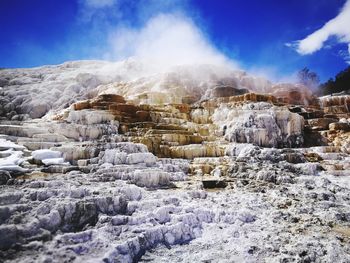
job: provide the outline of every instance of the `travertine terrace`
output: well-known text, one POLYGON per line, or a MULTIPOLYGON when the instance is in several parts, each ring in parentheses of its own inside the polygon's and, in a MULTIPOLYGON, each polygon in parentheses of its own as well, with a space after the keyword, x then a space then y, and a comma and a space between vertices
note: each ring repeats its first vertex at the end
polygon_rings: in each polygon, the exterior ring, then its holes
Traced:
POLYGON ((145 72, 135 60, 113 63, 97 61, 77 61, 49 67, 0 71, 0 116, 0 258, 6 262, 273 262, 350 262, 350 155, 350 95, 342 94, 318 98, 304 86, 293 84, 275 84, 247 73, 209 65, 179 67, 157 74, 145 72))

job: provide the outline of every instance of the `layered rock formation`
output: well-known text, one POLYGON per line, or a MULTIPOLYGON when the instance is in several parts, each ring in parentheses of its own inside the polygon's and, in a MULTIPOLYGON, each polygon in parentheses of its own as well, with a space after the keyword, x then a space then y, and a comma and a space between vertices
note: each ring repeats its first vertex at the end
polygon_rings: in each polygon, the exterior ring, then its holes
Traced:
POLYGON ((275 107, 269 103, 252 103, 230 107, 225 105, 215 110, 213 117, 214 123, 218 125, 225 138, 229 141, 243 143, 253 143, 253 144, 265 147, 289 147, 302 146, 303 142, 303 135, 304 121, 303 117, 295 113, 291 113, 287 108, 275 107))
POLYGON ((317 98, 303 86, 290 84, 274 84, 239 71, 208 65, 194 67, 186 66, 155 74, 133 60, 118 63, 96 62, 71 62, 58 66, 21 70, 5 70, 0 73, 1 84, 0 163, 0 258, 8 262, 82 262, 150 262, 202 261, 209 262, 260 262, 267 261, 290 262, 341 262, 350 260, 349 239, 349 211, 350 186, 348 182, 350 153, 349 99, 345 96, 317 98), (48 92, 41 99, 32 95, 40 91, 48 92))

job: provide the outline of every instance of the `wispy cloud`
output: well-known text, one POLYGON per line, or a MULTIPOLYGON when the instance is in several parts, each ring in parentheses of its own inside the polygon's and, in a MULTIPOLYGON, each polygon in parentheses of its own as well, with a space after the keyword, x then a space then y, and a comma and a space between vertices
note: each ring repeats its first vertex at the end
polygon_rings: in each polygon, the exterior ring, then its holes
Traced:
MULTIPOLYGON (((286 44, 287 46, 295 48, 298 53, 302 55, 306 55, 311 54, 325 47, 325 44, 328 39, 333 36, 337 38, 337 42, 342 43, 348 44, 348 51, 350 54, 350 0, 348 0, 340 12, 337 16, 326 23, 323 27, 309 35, 305 38, 301 40, 286 44)), ((348 63, 350 63, 349 56, 343 56, 348 63)))
POLYGON ((110 7, 116 4, 117 2, 117 0, 83 0, 82 3, 86 6, 92 8, 99 8, 110 7))
POLYGON ((79 8, 78 12, 79 10, 78 19, 79 19, 84 22, 87 22, 95 20, 106 20, 110 18, 111 17, 115 17, 119 15, 120 14, 119 5, 119 0, 78 0, 79 8))

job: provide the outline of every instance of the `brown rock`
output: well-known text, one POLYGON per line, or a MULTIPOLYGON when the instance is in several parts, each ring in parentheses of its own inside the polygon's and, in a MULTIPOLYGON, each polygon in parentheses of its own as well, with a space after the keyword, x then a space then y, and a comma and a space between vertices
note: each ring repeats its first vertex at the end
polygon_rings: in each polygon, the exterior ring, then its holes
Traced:
POLYGON ((226 97, 241 95, 242 95, 249 92, 249 91, 245 89, 241 89, 230 86, 217 86, 212 89, 210 93, 209 98, 226 97))
POLYGON ((346 95, 342 96, 329 96, 320 98, 320 102, 321 106, 325 107, 340 106, 344 106, 344 105, 348 107, 349 109, 350 105, 350 97, 349 95, 346 95))
POLYGON ((309 153, 305 153, 304 155, 305 157, 308 162, 318 162, 324 160, 316 153, 311 152, 309 153))
POLYGON ((310 119, 306 120, 307 124, 314 130, 328 130, 330 122, 331 123, 333 123, 338 121, 337 119, 329 118, 317 118, 313 119, 310 119))
POLYGON ((115 104, 109 105, 109 110, 114 111, 119 111, 123 113, 126 113, 130 115, 135 116, 137 111, 139 110, 138 107, 132 104, 116 103, 115 104))
POLYGON ((327 114, 337 114, 348 113, 349 111, 347 106, 345 105, 339 105, 335 106, 332 106, 324 107, 324 112, 327 114))
POLYGON ((172 106, 173 106, 181 112, 179 113, 184 113, 188 114, 190 112, 191 108, 189 104, 184 103, 182 104, 172 104, 172 106))
POLYGON ((267 102, 276 103, 277 101, 277 100, 274 96, 265 94, 249 93, 245 93, 247 94, 236 96, 231 96, 229 99, 230 102, 245 102, 249 101, 256 102, 267 102))
POLYGON ((335 130, 350 131, 350 125, 349 123, 345 123, 338 122, 334 123, 329 124, 329 129, 331 130, 335 130))
POLYGON ((136 117, 139 123, 140 122, 144 122, 149 121, 151 120, 150 115, 151 114, 147 111, 136 111, 136 117))
POLYGON ((303 85, 298 84, 280 83, 281 84, 277 84, 272 87, 273 92, 272 95, 276 96, 279 102, 287 104, 302 105, 318 105, 318 103, 317 99, 307 87, 303 85))
MULTIPOLYGON (((299 114, 305 118, 303 119, 313 119, 322 118, 326 118, 326 117, 323 110, 308 110, 304 112, 296 112, 299 114)), ((331 116, 330 118, 332 118, 331 116)))
POLYGON ((90 101, 88 100, 84 100, 86 101, 80 101, 74 104, 73 103, 74 110, 78 110, 89 109, 91 108, 90 101))
POLYGON ((107 102, 121 103, 125 103, 126 102, 123 96, 118 95, 114 94, 102 94, 97 97, 97 100, 107 102))

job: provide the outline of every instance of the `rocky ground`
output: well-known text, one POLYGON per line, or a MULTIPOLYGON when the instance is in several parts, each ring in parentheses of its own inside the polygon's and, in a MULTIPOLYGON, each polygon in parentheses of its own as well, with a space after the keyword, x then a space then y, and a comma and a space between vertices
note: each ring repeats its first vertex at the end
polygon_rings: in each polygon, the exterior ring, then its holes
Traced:
POLYGON ((107 62, 74 62, 36 69, 0 71, 1 94, 0 155, 0 261, 11 262, 274 262, 350 262, 350 132, 349 115, 350 97, 344 94, 321 98, 316 97, 303 86, 291 84, 274 84, 248 75, 243 72, 232 72, 214 67, 203 66, 200 71, 187 67, 157 75, 146 73, 129 61, 110 66, 107 62), (35 92, 47 90, 42 99, 34 96, 35 92), (210 77, 199 80, 199 76, 207 76, 208 70, 210 77))

